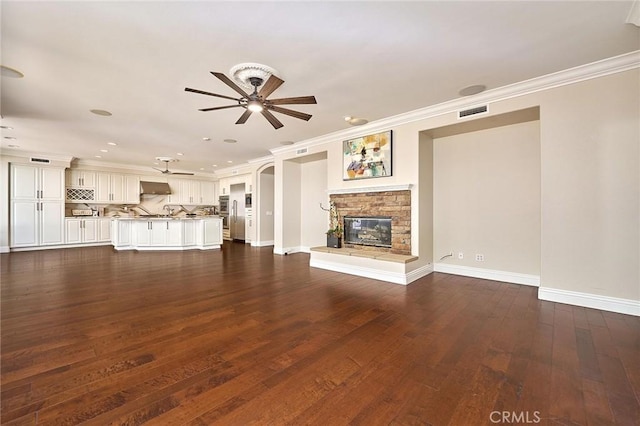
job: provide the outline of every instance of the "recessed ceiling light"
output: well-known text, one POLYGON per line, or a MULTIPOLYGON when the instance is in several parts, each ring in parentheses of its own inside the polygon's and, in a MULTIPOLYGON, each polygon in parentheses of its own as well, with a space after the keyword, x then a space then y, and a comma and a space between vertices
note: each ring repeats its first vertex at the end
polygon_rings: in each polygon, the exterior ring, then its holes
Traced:
POLYGON ((111 146, 117 146, 117 143, 113 142, 108 142, 107 144, 111 146))
POLYGON ((107 153, 108 151, 109 150, 103 149, 101 149, 100 152, 107 153))
POLYGON ((97 115, 104 116, 110 116, 113 114, 110 112, 105 110, 97 109, 91 109, 90 112, 97 115))
POLYGON ((213 164, 212 167, 218 167, 218 165, 217 164, 213 164))
POLYGON ((7 126, 3 126, 5 125, 1 126, 0 127, 1 128, 7 130, 13 130, 13 127, 7 126))
POLYGON ((344 120, 348 122, 354 117, 348 116, 344 116, 344 120))
POLYGON ((102 158, 102 156, 100 155, 95 155, 95 158, 102 158))
POLYGON ((1 74, 4 77, 19 78, 23 78, 24 74, 19 71, 9 67, 0 64, 1 74))
POLYGON ((223 142, 228 143, 237 143, 237 140, 233 139, 224 139, 223 142))
POLYGON ((202 171, 205 169, 203 168, 198 169, 202 171))
POLYGON ((159 165, 159 163, 157 162, 152 163, 155 165, 159 165))
POLYGON ((177 155, 179 156, 183 156, 184 154, 180 152, 178 152, 177 155))
POLYGON ((228 160, 227 163, 233 163, 233 161, 232 160, 228 160))
POLYGON ((354 126, 358 126, 363 125, 368 123, 368 120, 362 118, 350 117, 350 119, 346 121, 351 125, 354 126))
POLYGON ((202 140, 205 141, 209 141, 212 139, 208 137, 203 137, 202 140))
POLYGON ((469 96, 477 94, 482 92, 486 90, 486 86, 484 85, 473 85, 461 89, 458 93, 462 96, 469 96))

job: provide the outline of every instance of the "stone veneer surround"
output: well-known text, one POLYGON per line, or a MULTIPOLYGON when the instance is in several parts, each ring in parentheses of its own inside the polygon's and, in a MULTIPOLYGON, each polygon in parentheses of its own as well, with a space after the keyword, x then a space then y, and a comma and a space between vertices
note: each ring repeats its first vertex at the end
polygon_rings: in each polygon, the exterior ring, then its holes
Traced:
POLYGON ((344 247, 369 251, 385 252, 389 253, 407 255, 411 255, 411 190, 394 190, 392 191, 378 191, 346 193, 335 193, 330 195, 330 200, 335 203, 339 218, 342 224, 344 216, 392 216, 392 248, 387 248, 345 244, 344 247))

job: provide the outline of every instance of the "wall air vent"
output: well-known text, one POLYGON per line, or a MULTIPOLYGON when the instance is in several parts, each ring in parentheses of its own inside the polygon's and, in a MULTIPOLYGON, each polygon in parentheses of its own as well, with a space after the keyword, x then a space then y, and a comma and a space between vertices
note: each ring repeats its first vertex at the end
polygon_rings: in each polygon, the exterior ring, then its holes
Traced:
POLYGON ((308 152, 308 148, 301 148, 296 150, 296 155, 300 155, 305 154, 308 152))
POLYGON ((48 159, 32 157, 31 156, 30 161, 32 163, 45 164, 49 164, 52 162, 48 159))
POLYGON ((488 105, 481 106, 468 109, 464 110, 458 111, 458 119, 465 118, 470 116, 485 113, 489 112, 488 111, 488 107, 488 105))

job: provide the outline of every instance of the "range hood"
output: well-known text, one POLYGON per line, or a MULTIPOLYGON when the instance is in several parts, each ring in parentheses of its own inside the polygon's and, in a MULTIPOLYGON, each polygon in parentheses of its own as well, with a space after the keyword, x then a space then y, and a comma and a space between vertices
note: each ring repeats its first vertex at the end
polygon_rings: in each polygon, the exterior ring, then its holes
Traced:
POLYGON ((164 182, 156 182, 140 181, 141 194, 151 194, 155 195, 158 194, 163 195, 167 195, 171 194, 171 190, 169 184, 164 182))

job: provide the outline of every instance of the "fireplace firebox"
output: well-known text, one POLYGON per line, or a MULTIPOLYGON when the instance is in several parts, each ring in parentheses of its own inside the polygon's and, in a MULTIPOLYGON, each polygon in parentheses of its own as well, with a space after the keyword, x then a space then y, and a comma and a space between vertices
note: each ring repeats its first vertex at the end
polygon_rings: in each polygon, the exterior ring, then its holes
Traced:
POLYGON ((364 245, 378 247, 392 247, 392 236, 391 232, 392 222, 392 217, 382 216, 366 217, 346 216, 344 219, 344 232, 345 244, 364 245))

